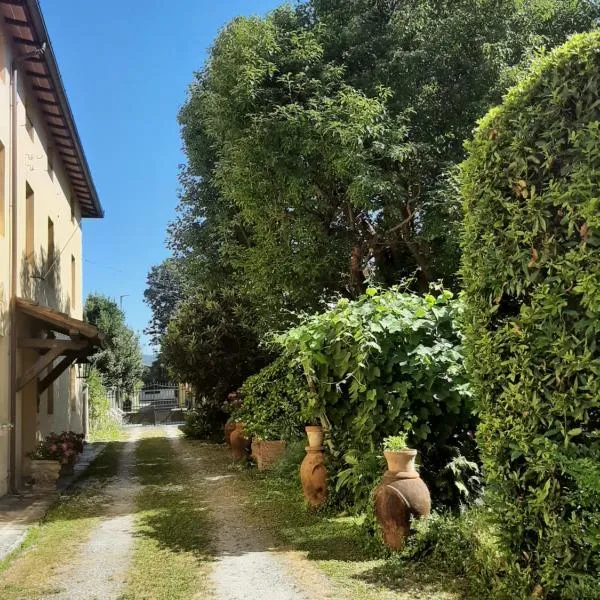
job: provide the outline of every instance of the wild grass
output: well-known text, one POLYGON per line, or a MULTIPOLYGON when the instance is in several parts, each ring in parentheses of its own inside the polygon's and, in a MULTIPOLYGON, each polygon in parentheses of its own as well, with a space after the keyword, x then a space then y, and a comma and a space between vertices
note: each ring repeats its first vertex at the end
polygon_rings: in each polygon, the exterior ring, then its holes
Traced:
POLYGON ((199 501, 200 492, 194 485, 189 472, 178 458, 173 442, 161 437, 149 437, 139 441, 136 451, 136 462, 135 473, 142 488, 136 499, 136 537, 132 562, 130 566, 125 590, 120 600, 188 600, 194 597, 204 598, 208 588, 207 579, 210 557, 210 525, 199 501))

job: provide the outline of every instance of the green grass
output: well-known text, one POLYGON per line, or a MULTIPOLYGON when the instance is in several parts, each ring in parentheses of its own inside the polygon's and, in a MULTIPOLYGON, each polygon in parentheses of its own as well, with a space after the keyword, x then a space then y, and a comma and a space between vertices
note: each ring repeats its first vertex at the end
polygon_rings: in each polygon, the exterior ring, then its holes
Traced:
POLYGON ((106 442, 121 441, 125 439, 123 427, 114 421, 108 421, 100 427, 91 429, 88 436, 89 442, 106 442))
POLYGON ((91 465, 83 479, 85 486, 78 485, 73 491, 62 495, 50 509, 42 521, 29 529, 24 541, 17 550, 0 562, 0 599, 5 600, 34 600, 56 592, 49 583, 58 569, 76 554, 78 545, 86 540, 91 530, 99 521, 105 510, 107 498, 103 491, 108 479, 116 474, 121 447, 118 443, 109 446, 91 465))
POLYGON ((190 473, 178 458, 172 442, 164 438, 148 438, 139 441, 136 451, 136 474, 139 482, 143 487, 136 499, 136 538, 132 563, 130 567, 125 591, 120 600, 188 600, 200 592, 207 592, 206 584, 210 561, 210 524, 203 505, 200 491, 194 485, 190 473))
POLYGON ((312 511, 307 508, 302 495, 299 478, 290 473, 263 474, 251 471, 240 476, 240 484, 244 486, 249 500, 248 516, 270 530, 281 545, 302 551, 306 557, 331 578, 346 595, 354 600, 455 600, 467 598, 465 590, 461 582, 430 564, 405 561, 396 556, 380 558, 383 553, 370 550, 358 518, 312 511))

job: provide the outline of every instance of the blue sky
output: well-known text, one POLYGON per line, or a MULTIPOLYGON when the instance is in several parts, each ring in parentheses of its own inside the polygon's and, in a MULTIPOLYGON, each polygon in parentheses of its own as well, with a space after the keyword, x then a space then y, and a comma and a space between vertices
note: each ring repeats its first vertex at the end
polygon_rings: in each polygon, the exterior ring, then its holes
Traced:
MULTIPOLYGON (((108 0, 101 2, 75 0, 41 0, 42 8, 66 89, 96 186, 106 214, 103 220, 84 219, 84 293, 98 291, 117 299, 124 294, 123 305, 129 325, 141 334, 151 315, 142 299, 148 268, 168 255, 165 245, 166 226, 176 212, 178 167, 184 160, 176 117, 194 73, 201 68, 209 48, 220 27, 237 15, 262 14, 280 4, 281 0, 228 0, 217 2, 201 0, 108 0)), ((142 335, 144 352, 149 352, 148 340, 142 335)))

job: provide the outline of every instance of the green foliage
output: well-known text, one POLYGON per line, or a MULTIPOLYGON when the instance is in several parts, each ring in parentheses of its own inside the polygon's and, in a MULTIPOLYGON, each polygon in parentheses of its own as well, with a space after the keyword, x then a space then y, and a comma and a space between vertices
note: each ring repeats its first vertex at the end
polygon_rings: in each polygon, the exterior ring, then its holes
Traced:
POLYGON ((182 270, 175 259, 169 258, 158 265, 151 267, 147 277, 147 286, 144 292, 144 301, 151 308, 152 316, 149 326, 145 331, 150 337, 154 345, 158 345, 162 336, 165 332, 168 324, 184 297, 184 278, 182 270))
POLYGON ((236 420, 243 422, 245 430, 249 435, 262 440, 294 440, 303 436, 306 419, 302 412, 302 406, 306 406, 308 393, 305 380, 300 369, 290 369, 288 358, 283 355, 279 357, 272 363, 245 381, 240 390, 241 404, 234 414, 236 420))
POLYGON ((238 388, 247 377, 261 368, 265 361, 264 354, 258 348, 258 342, 254 332, 247 323, 244 307, 232 293, 223 292, 204 295, 194 295, 183 302, 174 317, 170 322, 162 339, 161 354, 169 370, 175 379, 193 384, 198 398, 204 397, 211 402, 221 403, 225 401, 228 393, 238 388))
POLYGON ((305 411, 323 415, 331 425, 331 439, 338 460, 352 464, 380 451, 384 437, 405 432, 412 447, 419 449, 425 468, 422 472, 434 489, 438 473, 456 453, 458 447, 469 448, 471 444, 468 434, 475 427, 470 395, 463 366, 459 335, 455 321, 460 307, 448 290, 438 290, 438 294, 422 296, 393 289, 384 291, 371 288, 356 301, 340 300, 326 312, 305 318, 301 325, 279 336, 278 340, 296 365, 302 366, 311 390, 305 411))
POLYGON ((117 388, 124 392, 133 392, 136 385, 141 379, 144 371, 142 353, 138 338, 134 331, 125 324, 125 315, 114 301, 100 294, 90 294, 86 299, 84 310, 84 318, 89 322, 99 328, 105 335, 106 348, 99 351, 92 358, 93 365, 102 375, 104 382, 107 386, 117 388))
POLYGON ((205 440, 219 442, 223 441, 224 433, 224 426, 228 416, 221 406, 213 402, 198 402, 194 409, 185 413, 185 424, 180 426, 180 430, 188 437, 195 439, 205 440))
POLYGON ((502 106, 487 114, 468 147, 470 156, 461 169, 466 214, 463 241, 463 267, 467 356, 482 422, 478 434, 490 494, 504 540, 531 592, 537 586, 548 599, 600 598, 600 480, 597 466, 600 460, 600 236, 599 185, 600 179, 600 96, 599 92, 600 32, 573 37, 567 44, 537 62, 526 78, 508 94, 502 106))
POLYGON ((351 449, 342 456, 327 456, 328 462, 328 475, 331 481, 330 489, 334 490, 336 494, 330 494, 329 503, 333 505, 339 505, 350 508, 356 513, 367 512, 372 504, 372 492, 380 479, 385 469, 383 457, 380 453, 369 451, 360 452, 351 449))
POLYGON ((94 440, 103 439, 119 439, 122 427, 118 420, 110 414, 110 402, 100 373, 96 368, 92 368, 86 382, 88 389, 89 421, 90 429, 90 438, 94 440))
POLYGON ((384 449, 390 451, 397 451, 402 450, 408 448, 407 444, 408 436, 406 433, 390 436, 389 436, 384 439, 384 449))

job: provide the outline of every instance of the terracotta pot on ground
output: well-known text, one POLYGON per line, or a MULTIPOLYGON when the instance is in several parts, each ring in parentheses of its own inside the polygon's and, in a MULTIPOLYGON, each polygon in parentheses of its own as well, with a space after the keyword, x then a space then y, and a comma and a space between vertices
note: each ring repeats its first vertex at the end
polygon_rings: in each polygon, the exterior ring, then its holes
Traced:
POLYGON ((252 446, 252 454, 256 460, 258 470, 262 471, 270 468, 279 460, 284 456, 287 445, 285 441, 280 440, 278 441, 253 441, 252 446))
POLYGON ((235 429, 237 425, 238 424, 234 421, 229 421, 225 424, 224 429, 225 441, 227 445, 231 446, 230 438, 231 434, 235 429))
POLYGON ((244 432, 243 424, 237 423, 235 428, 231 433, 229 438, 230 440, 230 446, 234 459, 244 459, 248 454, 250 449, 251 439, 247 437, 244 432))
POLYGON ((318 425, 310 425, 305 427, 308 439, 308 446, 311 448, 321 448, 323 444, 324 432, 322 426, 318 425))
POLYGON ((57 481, 60 475, 61 465, 59 461, 51 460, 31 460, 31 474, 34 481, 33 488, 36 490, 49 490, 56 489, 57 481))
POLYGON ((300 467, 300 474, 304 496, 311 506, 316 507, 323 503, 327 496, 327 472, 324 463, 325 455, 324 457, 323 447, 313 447, 309 446, 305 448, 307 453, 300 467))
POLYGON ((381 482, 376 489, 374 502, 376 517, 382 529, 384 541, 387 546, 395 550, 401 550, 409 534, 411 517, 416 518, 425 518, 429 516, 431 508, 431 500, 428 488, 414 467, 414 463, 417 452, 409 449, 396 452, 383 452, 389 465, 381 482))

